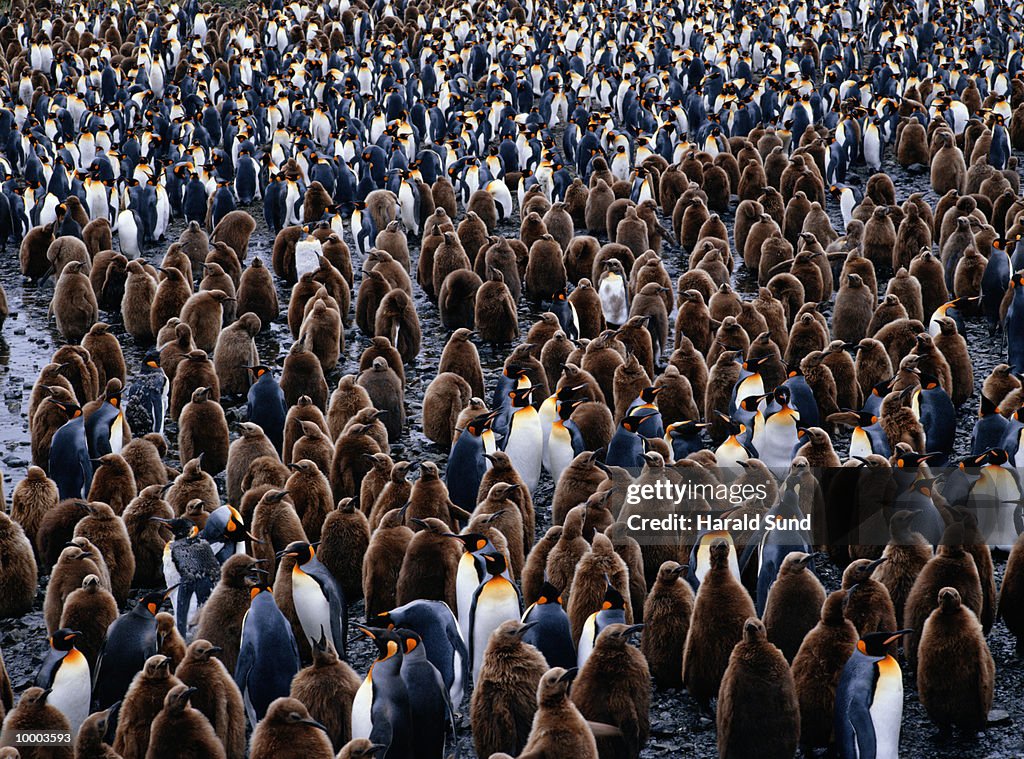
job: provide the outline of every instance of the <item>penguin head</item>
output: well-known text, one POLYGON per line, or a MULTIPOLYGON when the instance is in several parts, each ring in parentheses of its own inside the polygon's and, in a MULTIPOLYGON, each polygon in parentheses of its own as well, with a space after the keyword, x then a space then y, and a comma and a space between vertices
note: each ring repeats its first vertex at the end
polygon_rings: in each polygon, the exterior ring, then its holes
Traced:
POLYGON ((82 415, 82 408, 76 403, 72 402, 60 401, 50 395, 46 400, 60 408, 66 415, 69 420, 77 418, 82 415))
POLYGON ((479 533, 466 533, 462 534, 448 533, 443 536, 457 540, 462 543, 466 553, 475 553, 486 550, 490 545, 488 538, 484 535, 479 533))
POLYGON ((946 614, 956 613, 961 608, 961 596, 957 589, 952 587, 943 587, 938 593, 938 602, 941 613, 946 614))
POLYGON ((479 555, 483 561, 484 570, 491 576, 496 578, 506 571, 507 563, 504 554, 496 550, 494 551, 485 551, 479 555))
POLYGON ((395 630, 373 627, 365 627, 356 625, 356 629, 361 633, 372 640, 378 651, 378 656, 377 661, 383 661, 401 654, 404 648, 401 638, 395 630))
POLYGON ((656 582, 666 585, 671 585, 688 573, 689 569, 688 565, 681 564, 675 561, 666 561, 660 566, 656 582))
POLYGON ((57 630, 50 636, 49 641, 50 645, 54 650, 64 652, 70 651, 75 645, 77 638, 82 634, 78 631, 67 628, 62 628, 57 630))
POLYGON ((296 566, 300 566, 315 558, 315 546, 305 541, 295 541, 288 545, 285 549, 277 554, 277 558, 282 558, 287 557, 294 558, 296 566))
POLYGON ((556 667, 549 670, 541 677, 538 687, 537 697, 539 706, 554 707, 562 703, 567 699, 570 687, 578 672, 578 668, 564 669, 560 667, 556 667))
POLYGON ((743 642, 750 644, 762 640, 766 640, 766 629, 764 623, 759 619, 755 617, 751 617, 745 620, 743 628, 743 642))
POLYGON ((911 629, 904 629, 902 630, 890 632, 884 631, 873 632, 863 636, 857 643, 857 650, 862 654, 871 657, 883 658, 887 655, 886 648, 903 636, 915 632, 911 629))

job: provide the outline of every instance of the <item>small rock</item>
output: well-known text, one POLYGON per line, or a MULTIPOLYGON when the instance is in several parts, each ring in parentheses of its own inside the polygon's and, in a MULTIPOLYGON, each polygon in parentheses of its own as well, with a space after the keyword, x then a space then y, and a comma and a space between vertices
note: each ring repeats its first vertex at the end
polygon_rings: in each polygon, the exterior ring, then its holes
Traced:
POLYGON ((1002 709, 994 708, 988 713, 988 725, 1004 725, 1009 724, 1013 721, 1008 712, 1002 709))

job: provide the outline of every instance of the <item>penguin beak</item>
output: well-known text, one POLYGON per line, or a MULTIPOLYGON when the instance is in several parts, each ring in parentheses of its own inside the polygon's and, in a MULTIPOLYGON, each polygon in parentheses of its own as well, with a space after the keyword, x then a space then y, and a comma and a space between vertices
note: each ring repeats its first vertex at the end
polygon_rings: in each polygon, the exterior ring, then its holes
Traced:
POLYGON ((895 632, 888 638, 883 642, 887 645, 897 640, 901 637, 912 633, 915 631, 912 629, 903 629, 895 632))
POLYGON ((578 669, 576 666, 565 671, 562 676, 559 677, 558 682, 572 682, 578 674, 578 669))
POLYGON ((174 585, 169 587, 162 591, 164 599, 169 598, 173 591, 176 590, 179 584, 174 585))
POLYGON ((365 750, 363 754, 365 756, 374 756, 379 752, 386 749, 388 747, 384 744, 373 744, 365 750))
POLYGON ((516 637, 522 639, 529 630, 534 627, 539 623, 535 621, 522 624, 515 632, 516 637))
POLYGON ((302 723, 316 728, 328 733, 328 728, 321 723, 311 718, 309 718, 301 721, 302 723))
POLYGON ((644 624, 635 624, 630 626, 623 631, 623 636, 627 637, 635 633, 643 631, 644 624))
POLYGON ((889 557, 884 556, 872 562, 868 565, 869 574, 876 568, 888 560, 889 557))

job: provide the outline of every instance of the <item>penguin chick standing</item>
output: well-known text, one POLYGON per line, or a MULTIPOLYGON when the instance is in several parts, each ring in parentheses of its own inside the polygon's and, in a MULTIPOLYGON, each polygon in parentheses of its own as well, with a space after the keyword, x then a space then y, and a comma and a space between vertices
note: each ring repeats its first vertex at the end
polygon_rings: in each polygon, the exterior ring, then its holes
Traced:
POLYGON ((153 721, 149 747, 144 759, 226 759, 225 749, 207 718, 199 711, 191 706, 189 700, 197 689, 180 683, 169 690, 165 697, 162 709, 153 721))
POLYGON ((725 539, 715 538, 709 549, 710 566, 699 586, 683 657, 683 684, 706 712, 711 699, 717 695, 733 648, 743 637, 745 620, 756 616, 753 604, 749 595, 730 570, 730 548, 725 539))
POLYGON ((644 625, 613 624, 604 629, 598 637, 592 652, 579 672, 571 697, 583 716, 589 720, 617 727, 622 733, 621 738, 602 739, 602 744, 607 740, 625 747, 625 752, 615 754, 636 759, 647 742, 650 731, 649 717, 650 709, 650 676, 646 659, 637 647, 630 645, 629 639, 632 634, 642 629, 644 625))
POLYGON ((537 709, 536 692, 541 679, 548 668, 548 664, 537 649, 523 641, 524 636, 538 623, 519 623, 513 619, 502 623, 491 635, 473 693, 470 716, 475 750, 478 756, 487 756, 500 751, 514 756, 520 753, 528 740, 532 721, 537 709))
POLYGON ((719 759, 742 759, 753 756, 769 759, 790 759, 795 754, 800 732, 800 715, 794 679, 787 662, 781 651, 769 642, 764 624, 754 617, 744 622, 743 639, 734 648, 718 694, 717 721, 719 759), (761 729, 765 715, 762 707, 771 704, 770 730, 761 729))
POLYGON ((284 756, 294 756, 306 759, 333 759, 333 751, 324 726, 312 718, 303 703, 292 697, 280 697, 270 704, 265 719, 258 724, 252 735, 249 759, 279 759, 284 756))
POLYGON ((995 665, 984 636, 980 622, 974 612, 962 604, 959 592, 955 588, 945 587, 938 592, 938 605, 925 621, 918 649, 917 684, 919 699, 930 717, 943 731, 955 726, 969 733, 976 733, 985 727, 992 704, 994 689, 995 665))
POLYGON ((529 738, 521 756, 555 757, 564 756, 576 759, 598 759, 597 745, 590 727, 576 706, 569 698, 569 687, 578 670, 555 667, 547 671, 541 679, 537 692, 537 709, 529 738))
POLYGON ((647 660, 656 685, 661 688, 680 687, 682 683, 682 656, 694 606, 694 594, 689 584, 682 578, 689 568, 674 561, 666 561, 661 566, 656 579, 645 601, 643 614, 644 632, 641 642, 641 649, 647 660))

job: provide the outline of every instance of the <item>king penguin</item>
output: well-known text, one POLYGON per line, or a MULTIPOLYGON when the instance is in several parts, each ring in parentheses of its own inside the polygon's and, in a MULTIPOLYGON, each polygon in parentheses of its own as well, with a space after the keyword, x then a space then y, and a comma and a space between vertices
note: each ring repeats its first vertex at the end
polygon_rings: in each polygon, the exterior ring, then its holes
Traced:
POLYGON ((834 716, 834 733, 840 759, 859 759, 863 757, 876 757, 880 759, 896 759, 899 755, 899 740, 903 707, 903 688, 901 668, 896 660, 886 652, 888 646, 911 630, 892 632, 879 631, 867 634, 858 642, 852 655, 844 667, 837 686, 834 716))
POLYGON ((360 627, 359 630, 372 639, 378 650, 378 657, 371 665, 366 677, 356 693, 352 705, 352 739, 364 738, 385 748, 375 755, 380 759, 404 759, 412 756, 411 709, 409 694, 401 675, 404 646, 399 635, 393 630, 360 627))
POLYGON ((624 596, 608 581, 601 608, 588 616, 584 623, 579 641, 577 645, 577 666, 581 669, 593 651, 598 637, 605 628, 613 624, 626 624, 626 604, 624 596))
POLYGON ((90 713, 92 688, 92 680, 87 659, 76 647, 77 631, 64 628, 55 631, 49 640, 50 648, 36 677, 35 685, 49 692, 48 703, 63 713, 69 722, 73 738, 77 735, 79 728, 90 713))
POLYGON ((523 637, 523 641, 536 647, 546 659, 549 668, 555 667, 572 668, 576 666, 577 660, 576 649, 572 639, 570 622, 564 607, 560 592, 551 584, 545 581, 535 603, 528 607, 523 616, 522 623, 530 626, 523 637))
POLYGON ((157 625, 156 616, 160 607, 174 589, 170 589, 149 593, 138 602, 133 609, 119 616, 110 626, 97 660, 94 682, 94 696, 98 709, 106 709, 123 698, 136 673, 142 670, 148 658, 158 653, 157 625))
POLYGON ((504 448, 509 457, 514 468, 523 479, 531 494, 536 491, 541 473, 543 454, 543 437, 539 415, 532 403, 532 396, 538 386, 534 385, 522 390, 518 389, 510 391, 513 409, 504 448))
POLYGON ((292 680, 300 668, 299 652, 290 624, 278 607, 268 585, 252 586, 250 607, 243 618, 241 640, 234 678, 243 698, 251 725, 255 726, 265 715, 271 703, 278 698, 288 696, 292 680))
POLYGON ((294 606, 302 628, 311 645, 328 632, 337 652, 344 658, 347 642, 347 606, 339 585, 327 568, 315 557, 315 548, 307 542, 297 541, 287 545, 282 555, 296 558, 292 573, 292 590, 294 606))
POLYGON ((479 488, 488 464, 483 454, 494 452, 488 449, 488 435, 493 439, 492 424, 500 411, 495 411, 487 414, 478 415, 467 424, 465 430, 459 435, 449 455, 445 473, 445 481, 452 503, 471 513, 475 508, 479 488))
POLYGON ((91 486, 93 470, 81 407, 75 404, 56 401, 52 397, 47 399, 62 409, 67 417, 67 422, 55 432, 51 441, 48 472, 57 485, 60 499, 79 498, 86 497, 91 486))
POLYGON ((521 597, 517 586, 507 578, 505 556, 498 551, 483 553, 486 575, 474 593, 470 611, 469 630, 469 652, 472 663, 472 674, 475 682, 483 662, 483 658, 491 633, 503 622, 509 620, 520 620, 522 613, 521 597))
POLYGON ((91 458, 99 458, 109 453, 120 453, 127 437, 127 432, 124 414, 122 408, 122 393, 119 383, 115 382, 113 387, 108 386, 102 404, 92 412, 84 424, 91 458))
POLYGON ((388 612, 379 613, 377 621, 388 628, 399 627, 411 629, 420 635, 427 657, 439 672, 445 685, 450 702, 456 707, 461 703, 466 684, 469 679, 469 662, 468 651, 454 614, 443 601, 418 599, 388 612))

